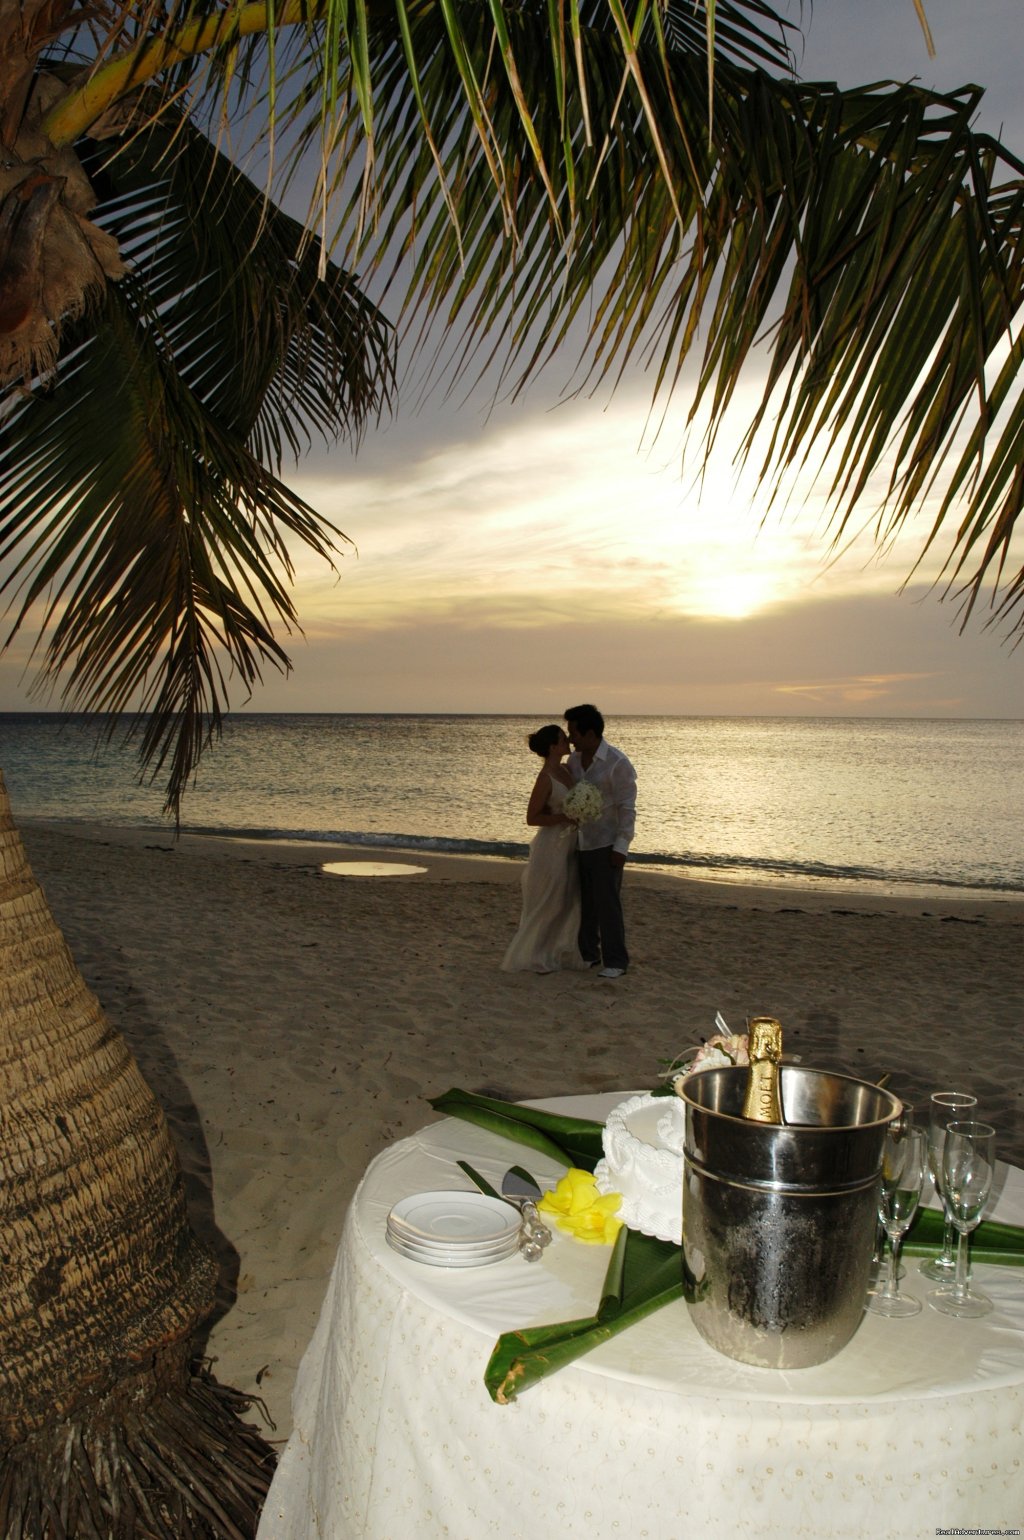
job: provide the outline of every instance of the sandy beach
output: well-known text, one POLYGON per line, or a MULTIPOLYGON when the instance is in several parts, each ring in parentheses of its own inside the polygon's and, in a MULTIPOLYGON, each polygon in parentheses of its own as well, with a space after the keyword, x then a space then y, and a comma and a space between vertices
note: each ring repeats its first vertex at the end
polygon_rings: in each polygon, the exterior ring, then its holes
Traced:
POLYGON ((87 982, 133 1049, 171 1124, 185 1169, 194 1221, 223 1262, 223 1298, 207 1344, 219 1378, 263 1399, 276 1441, 288 1435, 294 1371, 315 1323, 349 1197, 374 1153, 434 1117, 425 1099, 454 1086, 515 1098, 651 1086, 663 1063, 712 1032, 717 1009, 738 1031, 751 1013, 773 1013, 784 1025, 787 1047, 813 1066, 877 1078, 890 1071, 895 1093, 916 1104, 939 1088, 971 1089, 998 1133, 999 1155, 1024 1166, 1024 902, 737 887, 630 869, 624 898, 633 964, 626 979, 604 984, 592 974, 504 975, 497 966, 518 919, 520 865, 510 861, 397 854, 391 859, 426 869, 407 875, 366 875, 380 857, 331 847, 183 836, 177 844, 160 830, 19 822, 34 870, 87 982), (321 863, 348 859, 366 868, 346 876, 324 875, 321 863))

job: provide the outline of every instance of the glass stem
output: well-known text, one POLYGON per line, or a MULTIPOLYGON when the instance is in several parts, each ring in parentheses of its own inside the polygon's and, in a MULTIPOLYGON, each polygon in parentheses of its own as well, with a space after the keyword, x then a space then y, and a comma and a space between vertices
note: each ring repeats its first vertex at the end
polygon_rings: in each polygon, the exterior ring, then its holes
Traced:
POLYGON ((956 1267, 953 1291, 953 1299, 955 1303, 962 1303, 968 1295, 967 1276, 967 1249, 965 1232, 958 1228, 957 1233, 956 1260, 956 1267))
POLYGON ((953 1237, 954 1227, 948 1211, 944 1209, 943 1246, 941 1260, 941 1265, 952 1268, 954 1264, 953 1245, 953 1237))
POLYGON ((898 1258, 901 1236, 899 1231, 889 1231, 890 1254, 889 1259, 889 1276, 886 1291, 887 1295, 894 1298, 898 1296, 898 1258))

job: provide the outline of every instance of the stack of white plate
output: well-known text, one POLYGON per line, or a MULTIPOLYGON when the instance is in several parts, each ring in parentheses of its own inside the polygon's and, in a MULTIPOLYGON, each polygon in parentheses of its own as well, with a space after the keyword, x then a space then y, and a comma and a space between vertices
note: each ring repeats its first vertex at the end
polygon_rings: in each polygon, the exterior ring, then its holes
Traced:
POLYGON ((516 1253, 521 1225, 519 1213, 509 1203, 485 1195, 461 1191, 434 1191, 414 1195, 402 1200, 393 1207, 387 1218, 386 1239, 391 1247, 410 1260, 442 1267, 475 1267, 502 1260, 516 1253))

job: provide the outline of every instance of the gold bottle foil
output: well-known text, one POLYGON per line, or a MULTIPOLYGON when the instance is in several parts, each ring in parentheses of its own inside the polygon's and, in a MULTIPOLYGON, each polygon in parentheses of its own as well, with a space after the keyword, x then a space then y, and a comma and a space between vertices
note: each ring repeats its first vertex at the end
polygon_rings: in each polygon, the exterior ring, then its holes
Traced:
POLYGON ((749 1061, 748 1079, 742 1115, 749 1120, 778 1124, 783 1122, 779 1088, 779 1064, 782 1052, 782 1028, 777 1020, 766 1017, 755 1017, 749 1021, 749 1061))

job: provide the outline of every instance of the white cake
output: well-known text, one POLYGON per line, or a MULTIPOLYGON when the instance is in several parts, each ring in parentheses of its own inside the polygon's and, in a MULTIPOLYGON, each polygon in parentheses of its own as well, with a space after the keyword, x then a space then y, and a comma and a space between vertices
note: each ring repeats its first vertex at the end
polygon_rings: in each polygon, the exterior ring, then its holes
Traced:
POLYGON ((602 1136, 604 1155, 595 1168, 595 1182, 600 1193, 620 1193, 623 1200, 618 1215, 628 1227, 677 1244, 681 1242, 685 1107, 677 1096, 633 1095, 615 1108, 608 1117, 602 1136))

